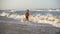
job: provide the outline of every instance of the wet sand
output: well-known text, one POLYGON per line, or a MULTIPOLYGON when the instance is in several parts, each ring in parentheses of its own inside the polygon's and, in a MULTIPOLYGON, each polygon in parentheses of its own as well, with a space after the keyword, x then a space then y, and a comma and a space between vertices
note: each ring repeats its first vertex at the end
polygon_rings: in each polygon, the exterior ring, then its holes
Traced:
POLYGON ((55 27, 50 24, 45 24, 39 23, 41 24, 30 22, 32 23, 26 22, 28 23, 24 22, 20 22, 19 20, 10 19, 12 18, 2 17, 0 15, 0 34, 60 34, 60 28, 55 27))

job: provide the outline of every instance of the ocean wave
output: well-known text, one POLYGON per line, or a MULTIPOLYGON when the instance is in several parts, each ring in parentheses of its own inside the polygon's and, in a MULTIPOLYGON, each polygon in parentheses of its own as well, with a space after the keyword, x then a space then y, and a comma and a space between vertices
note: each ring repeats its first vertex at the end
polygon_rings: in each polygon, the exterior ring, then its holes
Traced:
MULTIPOLYGON (((60 27, 60 25, 59 25, 60 23, 59 19, 60 21, 60 16, 54 16, 51 14, 44 15, 38 14, 34 14, 36 15, 31 15, 29 16, 29 20, 30 22, 39 23, 46 23, 51 24, 57 27, 60 27)), ((22 21, 20 22, 25 22, 26 18, 25 20, 25 15, 20 15, 15 13, 11 14, 10 13, 2 12, 2 14, 0 14, 0 16, 5 16, 9 18, 13 18, 14 19, 22 21)))

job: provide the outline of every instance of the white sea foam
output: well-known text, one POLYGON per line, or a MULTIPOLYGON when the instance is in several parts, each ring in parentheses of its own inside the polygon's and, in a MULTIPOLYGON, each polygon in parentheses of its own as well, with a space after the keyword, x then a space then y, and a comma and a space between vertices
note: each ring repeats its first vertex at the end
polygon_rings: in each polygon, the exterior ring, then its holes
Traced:
MULTIPOLYGON (((60 16, 54 16, 50 14, 44 15, 36 14, 38 15, 33 16, 35 15, 30 15, 29 17, 29 21, 36 23, 46 23, 54 25, 52 26, 60 27, 60 23, 59 19, 60 21, 60 16)), ((9 15, 9 13, 7 13, 3 12, 1 15, 1 16, 5 16, 9 18, 14 18, 12 19, 20 20, 22 22, 26 21, 25 20, 25 15, 13 14, 9 15)))
POLYGON ((60 11, 59 9, 53 10, 48 9, 50 10, 47 11, 60 11))

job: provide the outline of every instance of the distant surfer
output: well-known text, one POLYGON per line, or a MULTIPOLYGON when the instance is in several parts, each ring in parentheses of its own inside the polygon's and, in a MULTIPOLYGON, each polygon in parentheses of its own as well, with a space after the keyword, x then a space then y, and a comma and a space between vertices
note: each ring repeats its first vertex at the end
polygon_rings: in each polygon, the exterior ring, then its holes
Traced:
POLYGON ((27 9, 25 15, 26 20, 28 21, 29 19, 29 9, 27 9))

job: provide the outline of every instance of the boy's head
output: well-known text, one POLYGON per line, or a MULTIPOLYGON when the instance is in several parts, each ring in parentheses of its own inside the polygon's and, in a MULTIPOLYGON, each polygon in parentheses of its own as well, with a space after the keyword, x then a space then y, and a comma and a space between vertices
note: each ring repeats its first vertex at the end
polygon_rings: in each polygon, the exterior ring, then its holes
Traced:
POLYGON ((25 10, 28 12, 29 12, 29 9, 25 10))

